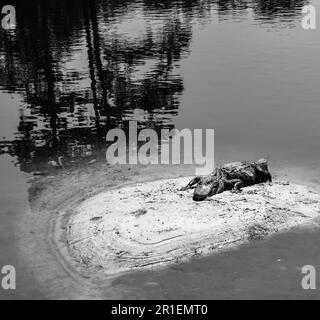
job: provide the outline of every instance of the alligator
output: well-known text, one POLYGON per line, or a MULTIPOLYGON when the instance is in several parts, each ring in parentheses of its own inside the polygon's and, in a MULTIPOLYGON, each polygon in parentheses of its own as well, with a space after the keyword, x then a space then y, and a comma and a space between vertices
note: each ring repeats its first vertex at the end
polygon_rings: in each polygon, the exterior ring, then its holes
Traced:
POLYGON ((228 190, 238 194, 242 188, 266 182, 272 182, 272 176, 268 168, 268 160, 264 159, 261 159, 255 162, 250 162, 246 161, 230 163, 217 168, 213 172, 207 176, 197 176, 185 187, 180 190, 185 191, 190 189, 194 189, 193 200, 196 201, 202 201, 209 197, 216 195, 228 190))

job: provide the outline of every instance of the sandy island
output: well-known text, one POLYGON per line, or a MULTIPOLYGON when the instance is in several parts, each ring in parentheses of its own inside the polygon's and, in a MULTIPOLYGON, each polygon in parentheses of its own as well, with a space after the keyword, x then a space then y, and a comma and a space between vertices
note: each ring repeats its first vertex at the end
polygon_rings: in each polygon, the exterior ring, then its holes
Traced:
POLYGON ((195 256, 205 256, 215 252, 232 248, 252 240, 261 239, 299 225, 311 223, 314 218, 320 216, 320 195, 308 187, 287 182, 279 182, 245 188, 241 194, 224 193, 200 203, 192 201, 192 191, 183 192, 177 191, 191 179, 189 178, 180 178, 137 184, 102 192, 83 201, 71 211, 59 213, 66 223, 57 225, 58 239, 63 239, 65 255, 68 254, 74 267, 83 271, 97 272, 112 275, 128 271, 159 267, 170 264, 183 262, 195 256))

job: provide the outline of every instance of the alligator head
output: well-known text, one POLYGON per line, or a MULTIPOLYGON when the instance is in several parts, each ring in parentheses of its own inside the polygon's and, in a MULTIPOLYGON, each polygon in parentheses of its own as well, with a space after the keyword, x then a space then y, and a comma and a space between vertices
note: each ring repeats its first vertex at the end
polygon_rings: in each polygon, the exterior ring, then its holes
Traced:
POLYGON ((194 201, 203 201, 208 197, 210 197, 216 194, 218 190, 219 186, 219 184, 218 180, 210 178, 211 177, 202 177, 196 187, 194 191, 193 198, 194 201))

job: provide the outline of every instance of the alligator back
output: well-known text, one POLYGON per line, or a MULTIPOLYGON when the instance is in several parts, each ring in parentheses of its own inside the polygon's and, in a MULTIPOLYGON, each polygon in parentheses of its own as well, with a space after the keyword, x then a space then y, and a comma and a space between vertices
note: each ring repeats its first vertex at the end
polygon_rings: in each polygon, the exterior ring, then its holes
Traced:
POLYGON ((255 171, 255 167, 254 163, 250 162, 233 162, 235 163, 226 164, 221 167, 221 169, 228 179, 240 179, 254 182, 256 177, 255 171))

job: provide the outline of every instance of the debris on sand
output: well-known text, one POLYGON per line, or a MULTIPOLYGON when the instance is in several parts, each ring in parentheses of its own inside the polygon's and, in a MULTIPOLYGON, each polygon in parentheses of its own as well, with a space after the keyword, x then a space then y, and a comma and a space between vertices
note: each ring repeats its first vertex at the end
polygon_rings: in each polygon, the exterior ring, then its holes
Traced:
POLYGON ((145 209, 139 209, 133 212, 130 213, 136 217, 139 217, 144 215, 147 214, 148 211, 145 209))

